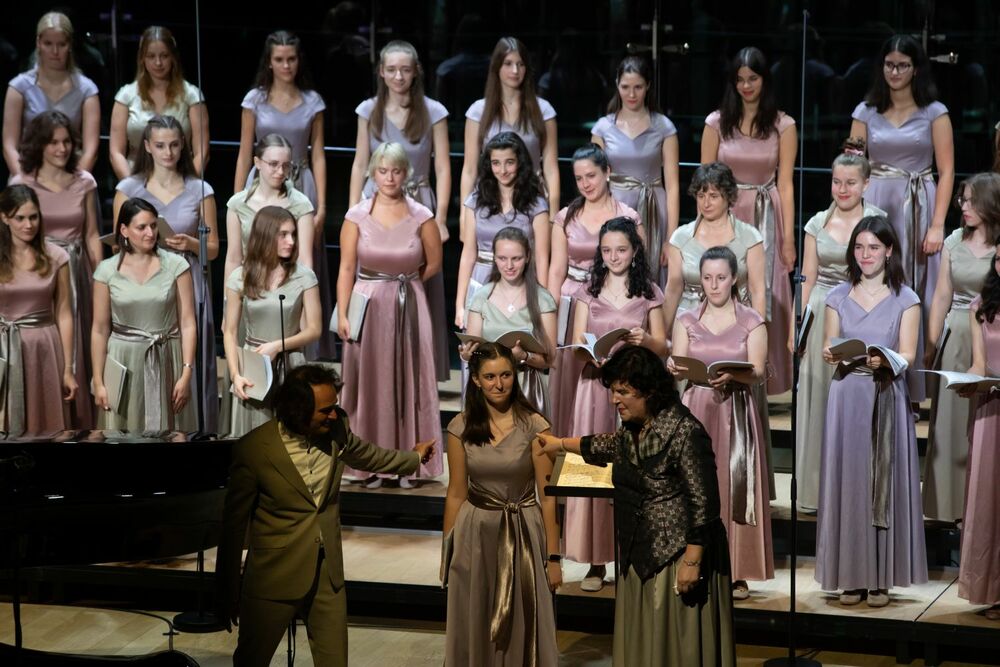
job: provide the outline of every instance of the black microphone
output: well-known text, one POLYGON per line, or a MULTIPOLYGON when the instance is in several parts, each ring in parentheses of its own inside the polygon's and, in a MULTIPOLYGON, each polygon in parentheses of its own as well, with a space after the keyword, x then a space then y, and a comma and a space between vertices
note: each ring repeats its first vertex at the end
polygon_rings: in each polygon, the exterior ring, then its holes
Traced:
POLYGON ((285 294, 278 294, 279 308, 279 318, 281 342, 281 357, 282 363, 280 364, 281 374, 280 382, 284 382, 284 376, 285 364, 287 363, 286 354, 285 337, 283 313, 283 302, 285 299, 285 294))

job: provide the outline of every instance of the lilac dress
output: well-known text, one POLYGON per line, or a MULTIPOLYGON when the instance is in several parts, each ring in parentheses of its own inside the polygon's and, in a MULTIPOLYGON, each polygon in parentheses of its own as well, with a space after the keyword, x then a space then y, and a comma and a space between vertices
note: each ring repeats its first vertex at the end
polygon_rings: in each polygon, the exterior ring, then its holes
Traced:
POLYGON ((19 174, 11 179, 11 184, 24 184, 33 189, 38 196, 47 241, 60 247, 68 253, 69 259, 74 327, 74 358, 72 362, 78 386, 82 388, 69 406, 69 426, 86 430, 96 425, 96 415, 92 396, 89 390, 92 374, 91 351, 90 347, 93 305, 93 268, 85 243, 87 194, 96 190, 97 183, 89 172, 77 171, 69 185, 61 191, 54 191, 38 182, 36 174, 19 174))
MULTIPOLYGON (((412 172, 404 187, 406 194, 436 213, 436 197, 430 181, 433 147, 433 125, 446 119, 449 113, 442 104, 428 97, 424 97, 430 121, 427 131, 416 144, 411 142, 400 128, 396 127, 389 118, 384 117, 382 136, 376 138, 369 124, 369 150, 371 155, 383 142, 395 142, 402 146, 407 156, 412 172)), ((450 324, 447 318, 445 304, 444 275, 443 271, 431 277, 425 285, 434 329, 440 332, 448 331, 450 324)), ((434 337, 434 354, 438 381, 446 381, 450 375, 450 353, 447 336, 442 334, 434 337)), ((359 117, 369 120, 375 104, 375 98, 370 98, 359 104, 355 111, 359 117)), ((373 180, 369 178, 365 182, 362 197, 372 199, 377 189, 373 180)))
MULTIPOLYGON (((598 234, 590 232, 577 217, 567 223, 565 219, 569 207, 565 207, 556 214, 554 224, 563 228, 567 239, 567 255, 568 261, 567 274, 561 288, 560 319, 566 322, 565 337, 571 337, 575 311, 575 303, 587 286, 590 272, 599 243, 598 234), (562 312, 567 306, 565 299, 569 299, 567 313, 562 312)), ((575 395, 585 364, 570 349, 556 350, 554 367, 550 372, 550 406, 554 434, 567 437, 572 430, 575 395)), ((616 208, 615 217, 629 217, 641 226, 637 212, 615 199, 616 208)), ((572 341, 556 341, 561 345, 572 341)))
MULTIPOLYGON (((763 449, 763 428, 756 400, 747 386, 736 384, 734 390, 718 391, 707 385, 697 385, 689 382, 681 401, 703 425, 711 439, 716 461, 721 507, 720 515, 727 530, 733 580, 766 580, 774 577, 773 551, 769 505, 769 484, 766 458, 763 449), (753 445, 752 457, 744 450, 747 464, 744 472, 748 481, 753 477, 753 503, 744 502, 745 510, 754 510, 751 521, 743 509, 734 509, 734 502, 748 493, 746 487, 734 489, 731 474, 733 448, 734 402, 738 398, 745 406, 749 424, 748 439, 753 445)), ((696 310, 686 310, 678 315, 678 322, 686 329, 689 342, 688 356, 699 359, 708 364, 718 361, 748 361, 748 339, 753 330, 764 324, 763 318, 752 308, 734 302, 736 321, 721 333, 714 333, 701 322, 707 301, 696 310)))
MULTIPOLYGON (((830 387, 823 442, 820 477, 815 578, 824 590, 882 589, 924 583, 928 578, 917 447, 906 382, 902 376, 895 377, 884 391, 892 391, 889 419, 892 423, 889 462, 882 470, 872 471, 873 441, 868 435, 876 400, 876 383, 870 374, 847 373, 842 379, 834 379, 830 387), (888 476, 886 527, 874 526, 873 476, 879 474, 888 476)), ((918 296, 905 285, 898 294, 892 292, 867 312, 849 296, 852 286, 845 281, 830 291, 825 305, 838 314, 840 322, 839 338, 855 338, 897 349, 903 311, 920 303, 918 296)))
MULTIPOLYGON (((410 451, 417 442, 432 439, 441 440, 440 414, 432 348, 433 334, 424 286, 418 273, 426 261, 419 231, 422 224, 435 224, 430 210, 408 197, 409 215, 389 230, 370 215, 375 200, 365 199, 347 211, 345 220, 358 226, 357 258, 358 270, 354 291, 367 296, 369 300, 359 341, 343 343, 343 385, 341 404, 348 414, 353 432, 361 438, 387 448, 410 451)), ((417 477, 435 477, 443 472, 443 453, 437 453, 419 469, 417 477)), ((368 473, 348 470, 348 474, 368 477, 368 473)))
MULTIPOLYGON (((533 170, 537 173, 541 173, 542 141, 528 122, 524 128, 513 127, 501 119, 497 119, 485 132, 483 144, 487 143, 492 137, 501 132, 509 131, 518 134, 524 142, 532 159, 533 170)), ((480 123, 484 112, 485 99, 480 99, 471 104, 466 113, 467 119, 480 123)), ((550 103, 544 99, 538 96, 537 101, 544 122, 556 118, 556 112, 550 103)))
MULTIPOLYGON (((318 205, 317 186, 311 168, 310 151, 313 119, 326 108, 322 97, 315 90, 300 90, 302 102, 288 112, 283 112, 271 105, 267 98, 267 92, 260 88, 253 88, 245 96, 240 106, 251 111, 255 117, 255 137, 257 141, 269 134, 279 134, 291 143, 293 169, 291 177, 296 187, 312 202, 314 209, 318 205)), ((321 230, 319 239, 314 239, 313 258, 313 268, 319 280, 320 297, 323 323, 328 323, 332 313, 334 297, 332 290, 326 250, 325 232, 321 230)), ((332 359, 335 355, 334 334, 324 325, 319 341, 308 348, 306 354, 308 359, 323 358, 332 359)), ((247 183, 248 188, 255 175, 255 170, 251 169, 247 183)))
MULTIPOLYGON (((996 483, 1000 473, 1000 452, 997 447, 1000 430, 1000 393, 994 392, 990 394, 981 393, 974 396, 975 406, 968 463, 967 493, 962 532, 959 584, 959 596, 974 604, 1000 604, 1000 508, 1000 486, 996 483)), ((990 375, 995 376, 1000 372, 1000 315, 992 321, 980 323, 985 347, 986 366, 990 375)), ((972 306, 978 309, 980 302, 972 306)))
MULTIPOLYGON (((207 433, 219 433, 219 400, 216 361, 216 335, 211 292, 211 278, 202 272, 198 256, 194 253, 183 252, 179 253, 189 264, 193 283, 196 312, 198 323, 198 352, 200 359, 198 371, 194 375, 193 397, 198 407, 199 432, 207 433)), ((175 233, 183 233, 198 239, 198 228, 202 221, 201 212, 202 200, 214 196, 214 191, 208 183, 193 177, 186 178, 184 190, 166 204, 147 190, 145 178, 134 175, 120 181, 116 189, 128 197, 139 197, 154 205, 162 218, 166 220, 175 233)))
MULTIPOLYGON (((565 556, 575 561, 599 565, 614 561, 613 509, 608 499, 568 498, 566 504, 564 526, 565 556)), ((573 424, 570 436, 582 436, 597 433, 610 433, 617 430, 619 422, 616 408, 611 404, 609 391, 601 382, 599 369, 587 363, 580 377, 575 399, 573 424)), ((588 306, 589 312, 586 331, 599 337, 613 329, 641 327, 648 329, 650 311, 663 305, 663 292, 654 284, 652 300, 640 296, 630 299, 620 310, 601 297, 594 297, 584 290, 579 291, 578 300, 588 306)))
POLYGON ((9 86, 19 92, 23 96, 22 131, 32 119, 43 112, 52 110, 64 113, 70 120, 74 128, 79 132, 82 126, 84 102, 89 98, 98 95, 97 84, 77 70, 70 75, 72 83, 70 91, 53 103, 37 83, 38 68, 34 68, 16 76, 9 82, 9 86))
MULTIPOLYGON (((44 248, 50 259, 50 273, 43 277, 33 271, 13 270, 13 279, 8 282, 0 282, 0 356, 8 361, 0 376, 5 391, 0 397, 0 431, 13 436, 43 436, 71 427, 68 405, 62 399, 62 383, 64 360, 60 335, 55 319, 54 302, 59 270, 69 262, 68 253, 48 242, 44 248), (20 358, 12 358, 14 340, 20 342, 20 358), (21 398, 15 398, 15 393, 20 393, 21 398)), ((90 398, 88 384, 79 385, 78 392, 90 398)))
POLYGON ((737 129, 731 137, 722 137, 720 113, 716 110, 706 118, 706 125, 716 130, 720 137, 717 159, 730 167, 739 185, 738 200, 732 211, 735 217, 755 226, 762 233, 766 260, 768 343, 768 359, 775 372, 766 385, 768 395, 779 394, 791 389, 792 370, 791 355, 787 345, 792 313, 791 285, 787 274, 794 268, 785 266, 780 253, 783 241, 783 210, 776 183, 779 160, 780 135, 796 124, 793 118, 780 112, 775 126, 776 130, 766 139, 757 139, 744 135, 737 129), (756 211, 762 212, 759 220, 756 211))
POLYGON ((660 251, 667 234, 667 214, 665 185, 663 181, 663 170, 662 149, 664 140, 678 133, 674 125, 665 115, 658 113, 650 113, 650 126, 633 139, 616 126, 615 114, 609 114, 599 119, 592 129, 592 134, 603 139, 607 156, 613 171, 611 175, 611 190, 617 199, 639 212, 646 232, 644 240, 652 275, 658 276, 660 286, 665 285, 665 276, 660 267, 660 251))

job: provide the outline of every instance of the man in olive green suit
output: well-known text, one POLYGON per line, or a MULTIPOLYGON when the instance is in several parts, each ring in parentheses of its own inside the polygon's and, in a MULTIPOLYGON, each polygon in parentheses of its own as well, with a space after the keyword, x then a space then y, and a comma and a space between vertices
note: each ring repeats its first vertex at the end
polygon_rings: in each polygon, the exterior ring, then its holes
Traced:
POLYGON ((276 418, 249 432, 235 446, 225 502, 223 529, 216 566, 220 617, 228 624, 239 620, 239 638, 233 658, 235 666, 268 665, 290 622, 298 615, 305 621, 315 666, 342 666, 347 664, 347 631, 339 500, 339 488, 344 465, 371 472, 410 474, 433 453, 433 440, 420 443, 410 452, 383 449, 360 439, 350 431, 345 413, 336 405, 339 381, 335 373, 317 365, 303 365, 289 372, 273 400, 276 418), (240 591, 240 557, 247 534, 250 547, 240 591))

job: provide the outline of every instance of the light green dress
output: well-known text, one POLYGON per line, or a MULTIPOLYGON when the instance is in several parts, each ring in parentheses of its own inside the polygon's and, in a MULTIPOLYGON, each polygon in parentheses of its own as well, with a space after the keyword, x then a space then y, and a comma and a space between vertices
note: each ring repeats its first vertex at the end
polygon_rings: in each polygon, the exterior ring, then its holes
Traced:
MULTIPOLYGON (((492 340, 511 330, 518 329, 531 331, 533 327, 527 305, 509 314, 488 300, 496 284, 489 281, 474 293, 468 311, 480 313, 483 321, 482 337, 488 340, 492 340)), ((548 418, 550 405, 548 387, 548 373, 531 367, 526 366, 518 374, 519 385, 522 392, 536 410, 548 418)), ((538 287, 538 303, 540 313, 549 313, 558 310, 554 299, 546 289, 538 287)))
MULTIPOLYGON (((952 521, 963 516, 969 443, 968 426, 970 401, 945 388, 942 382, 930 385, 932 401, 927 452, 925 460, 923 496, 925 517, 945 521, 952 521)), ((980 292, 992 264, 995 250, 982 257, 976 257, 962 241, 962 229, 957 229, 944 240, 944 247, 948 250, 950 261, 950 275, 953 291, 951 307, 944 324, 949 333, 940 354, 941 360, 940 370, 966 372, 972 364, 972 349, 969 306, 980 292)))
POLYGON ((140 285, 117 270, 121 258, 118 254, 101 262, 94 273, 94 280, 106 284, 110 292, 112 332, 109 338, 107 355, 125 366, 128 371, 119 411, 100 411, 98 429, 142 432, 174 430, 181 431, 194 431, 198 429, 195 396, 176 415, 170 407, 174 379, 181 376, 183 360, 179 326, 176 280, 191 267, 182 255, 157 249, 161 268, 140 285), (150 375, 160 381, 147 386, 144 374, 148 362, 153 364, 157 358, 162 359, 162 366, 150 375), (120 333, 123 327, 129 327, 133 333, 120 333), (135 331, 146 332, 142 336, 135 331))
MULTIPOLYGON (((281 321, 279 317, 279 309, 283 313, 284 335, 286 339, 300 332, 305 290, 318 286, 318 281, 314 271, 298 263, 290 278, 276 290, 264 292, 260 298, 252 299, 242 296, 241 327, 246 333, 244 348, 252 349, 264 342, 281 340, 281 321), (283 305, 279 300, 279 295, 285 295, 283 305)), ((273 415, 270 406, 270 394, 262 401, 240 399, 230 392, 231 407, 228 437, 237 438, 270 420, 273 415)), ((243 296, 243 267, 239 267, 232 272, 226 282, 226 287, 243 296)), ((286 369, 290 369, 305 362, 305 358, 300 350, 286 350, 286 369)), ((279 380, 275 372, 275 384, 279 380)))
MULTIPOLYGON (((257 212, 247 203, 252 193, 252 187, 236 193, 227 201, 227 209, 235 213, 240 221, 243 256, 246 257, 247 251, 247 246, 253 222, 257 212)), ((287 182, 288 194, 288 201, 284 208, 289 211, 296 220, 302 216, 313 212, 315 208, 306 195, 292 186, 291 182, 287 182)))
MULTIPOLYGON (((818 212, 805 224, 804 232, 815 238, 818 258, 818 278, 810 293, 809 304, 815 318, 811 327, 801 364, 798 387, 796 430, 798 495, 798 507, 807 510, 815 510, 818 504, 821 449, 829 389, 835 367, 825 362, 822 357, 827 295, 828 291, 848 278, 846 260, 847 244, 840 244, 824 229, 836 206, 832 205, 827 210, 818 212)), ((883 210, 864 202, 863 216, 886 216, 883 210)))

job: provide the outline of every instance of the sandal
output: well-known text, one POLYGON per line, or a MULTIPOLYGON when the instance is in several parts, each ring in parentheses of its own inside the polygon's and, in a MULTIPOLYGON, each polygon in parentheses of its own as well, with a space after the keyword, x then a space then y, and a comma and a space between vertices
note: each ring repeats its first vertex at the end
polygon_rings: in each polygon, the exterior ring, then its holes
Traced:
POLYGON ((745 600, 749 598, 750 594, 749 588, 747 582, 743 580, 738 580, 732 584, 732 595, 734 600, 745 600))
POLYGON ((983 612, 984 617, 988 620, 995 621, 1000 621, 1000 604, 991 607, 987 609, 983 612))

